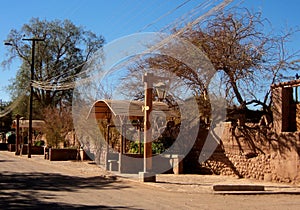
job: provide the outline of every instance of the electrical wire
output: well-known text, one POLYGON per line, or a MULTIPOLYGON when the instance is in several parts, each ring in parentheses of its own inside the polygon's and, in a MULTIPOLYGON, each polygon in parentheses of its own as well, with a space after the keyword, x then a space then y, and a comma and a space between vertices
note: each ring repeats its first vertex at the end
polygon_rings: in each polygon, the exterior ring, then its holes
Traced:
POLYGON ((5 107, 5 109, 1 111, 0 112, 0 118, 1 118, 9 114, 10 113, 19 105, 26 94, 27 90, 24 90, 21 95, 16 98, 9 106, 5 107))
MULTIPOLYGON (((73 89, 77 83, 79 78, 86 76, 89 72, 86 70, 74 75, 64 77, 67 72, 55 76, 45 81, 31 81, 32 87, 46 90, 66 90, 73 89), (52 82, 57 81, 57 79, 63 77, 59 82, 52 82)), ((149 52, 157 51, 156 50, 176 37, 179 37, 185 31, 190 29, 197 24, 214 13, 221 10, 234 0, 225 0, 215 6, 208 11, 196 18, 188 24, 180 29, 175 33, 164 39, 159 43, 151 48, 150 48, 149 52)), ((197 6, 190 10, 178 19, 178 18, 173 22, 160 30, 164 31, 173 27, 178 26, 194 18, 197 14, 201 12, 201 9, 204 9, 212 5, 212 3, 217 1, 206 0, 206 1, 199 4, 197 6)), ((162 19, 173 13, 191 1, 192 0, 187 0, 182 3, 159 17, 152 22, 144 26, 140 31, 144 30, 155 24, 162 19)), ((11 105, 7 107, 0 113, 0 117, 4 116, 11 112, 22 100, 25 95, 26 91, 24 93, 16 99, 15 99, 11 105)), ((80 80, 80 85, 85 84, 90 82, 93 78, 85 78, 80 80)), ((81 67, 87 63, 85 62, 69 70, 81 67)), ((138 60, 140 56, 136 56, 133 60, 138 60)), ((127 65, 124 61, 123 67, 127 65)), ((131 60, 127 62, 132 62, 133 59, 129 59, 131 60)), ((121 67, 118 65, 119 69, 121 67)), ((139 11, 142 12, 142 10, 139 11)))
POLYGON ((173 9, 164 14, 152 22, 143 27, 140 31, 139 29, 139 32, 143 31, 156 23, 162 19, 166 17, 174 12, 185 5, 192 0, 186 0, 186 1, 179 5, 173 9))

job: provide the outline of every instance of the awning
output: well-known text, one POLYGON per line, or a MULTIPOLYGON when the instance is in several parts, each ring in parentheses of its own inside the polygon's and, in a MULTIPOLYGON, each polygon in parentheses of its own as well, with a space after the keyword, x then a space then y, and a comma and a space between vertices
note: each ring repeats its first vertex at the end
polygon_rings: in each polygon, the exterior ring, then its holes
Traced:
MULTIPOLYGON (((99 101, 95 101, 90 110, 88 114, 87 118, 93 117, 93 116, 97 119, 106 119, 113 115, 116 117, 118 116, 123 117, 129 117, 130 119, 139 118, 143 117, 144 115, 143 109, 144 103, 143 101, 139 101, 119 100, 97 100, 99 101)), ((171 110, 168 105, 162 102, 153 102, 152 112, 162 112, 168 117, 175 117, 177 116, 175 112, 176 111, 171 110)))
MULTIPOLYGON (((40 128, 46 123, 43 120, 32 120, 32 128, 40 128)), ((19 120, 19 127, 22 128, 29 128, 29 120, 19 120)), ((17 123, 16 120, 13 120, 13 124, 12 127, 15 128, 16 128, 17 123)))

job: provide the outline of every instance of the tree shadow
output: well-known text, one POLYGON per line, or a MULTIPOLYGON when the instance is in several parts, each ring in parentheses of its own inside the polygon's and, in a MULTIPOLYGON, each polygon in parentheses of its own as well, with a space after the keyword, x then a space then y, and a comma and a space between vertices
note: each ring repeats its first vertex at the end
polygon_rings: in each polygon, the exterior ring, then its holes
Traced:
POLYGON ((122 182, 113 177, 97 176, 85 178, 85 177, 70 176, 57 173, 14 173, 8 171, 0 173, 0 209, 75 209, 73 208, 82 209, 135 209, 127 206, 108 206, 100 205, 102 206, 90 205, 82 205, 66 203, 58 203, 54 201, 56 196, 53 192, 57 191, 62 192, 70 192, 85 191, 90 189, 99 190, 114 189, 118 190, 130 187, 130 186, 123 184, 121 185, 117 182, 122 182))
POLYGON ((2 162, 14 162, 16 161, 10 160, 0 160, 0 164, 2 162))

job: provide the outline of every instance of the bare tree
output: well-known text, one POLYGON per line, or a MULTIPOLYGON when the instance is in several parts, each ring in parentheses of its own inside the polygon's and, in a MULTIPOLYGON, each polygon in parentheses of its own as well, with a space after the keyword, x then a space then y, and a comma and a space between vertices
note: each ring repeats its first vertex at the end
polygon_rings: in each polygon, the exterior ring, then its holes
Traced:
POLYGON ((68 133, 73 130, 73 121, 71 113, 71 109, 66 107, 60 110, 56 108, 50 107, 44 109, 44 118, 45 124, 42 130, 46 137, 48 145, 57 148, 61 146, 61 145, 65 143, 65 138, 68 133))
POLYGON ((288 40, 297 30, 290 30, 283 34, 276 35, 272 30, 267 34, 268 26, 271 26, 267 19, 262 18, 262 14, 258 12, 251 12, 246 9, 231 8, 231 9, 216 14, 207 20, 185 32, 182 36, 203 50, 210 60, 216 69, 222 76, 222 80, 225 85, 228 101, 239 106, 238 108, 247 109, 246 105, 261 105, 264 111, 270 111, 270 100, 268 100, 270 95, 270 85, 275 82, 280 81, 285 71, 300 68, 291 62, 295 57, 299 56, 299 52, 288 52, 285 45, 288 40))
MULTIPOLYGON (((259 106, 264 113, 272 116, 270 93, 270 88, 271 84, 280 81, 295 70, 299 70, 299 66, 297 62, 291 62, 299 57, 299 51, 291 52, 287 50, 286 44, 294 34, 299 31, 296 29, 290 29, 282 33, 276 33, 271 30, 271 24, 268 20, 263 18, 261 12, 252 12, 245 8, 231 8, 214 14, 206 20, 195 25, 191 25, 188 29, 183 31, 179 28, 173 29, 173 35, 189 41, 206 55, 212 64, 220 78, 222 85, 225 91, 228 104, 233 110, 232 115, 235 119, 239 119, 242 124, 242 136, 254 151, 261 151, 257 146, 258 144, 252 134, 256 132, 257 128, 248 128, 243 124, 246 113, 255 106, 259 106)), ((145 69, 163 69, 173 73, 190 87, 194 92, 195 97, 197 97, 199 106, 199 116, 202 112, 206 113, 209 108, 209 98, 207 98, 208 85, 211 79, 211 75, 200 75, 204 72, 194 72, 188 65, 168 56, 160 55, 155 55, 139 61, 131 70, 132 75, 140 74, 145 69)), ((170 41, 158 50, 164 51, 166 47, 172 48, 175 42, 170 41)), ((129 87, 134 87, 134 85, 129 85, 125 84, 129 87)))

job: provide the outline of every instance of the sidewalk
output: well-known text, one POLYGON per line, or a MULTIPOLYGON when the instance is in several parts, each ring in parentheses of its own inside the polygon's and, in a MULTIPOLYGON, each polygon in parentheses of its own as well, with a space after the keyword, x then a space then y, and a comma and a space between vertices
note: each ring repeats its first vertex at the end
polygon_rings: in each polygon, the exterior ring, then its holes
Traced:
MULTIPOLYGON (((300 194, 300 185, 295 185, 284 183, 279 183, 259 181, 258 180, 242 179, 234 177, 211 175, 202 175, 188 174, 184 175, 164 174, 160 174, 156 176, 156 183, 142 183, 138 181, 138 177, 128 178, 128 175, 116 174, 105 171, 91 161, 86 161, 82 162, 78 161, 53 161, 45 160, 42 155, 32 155, 32 158, 28 161, 33 161, 43 165, 61 167, 68 171, 76 172, 78 176, 87 177, 98 176, 109 177, 113 177, 120 180, 127 181, 137 182, 169 191, 178 192, 221 194, 300 194), (264 186, 265 190, 263 191, 213 191, 213 185, 224 185, 228 186, 235 185, 255 185, 264 186)), ((1 150, 0 154, 3 153, 8 154, 13 157, 18 158, 27 159, 27 156, 16 156, 12 153, 1 150)))
POLYGON ((183 192, 198 193, 228 194, 300 194, 300 186, 298 185, 285 184, 268 182, 259 181, 255 180, 243 179, 232 177, 227 176, 207 175, 157 175, 157 182, 152 185, 163 188, 167 190, 171 190, 183 192), (216 185, 224 185, 229 187, 232 186, 264 186, 264 191, 237 191, 233 190, 227 191, 214 191, 212 187, 216 185))

